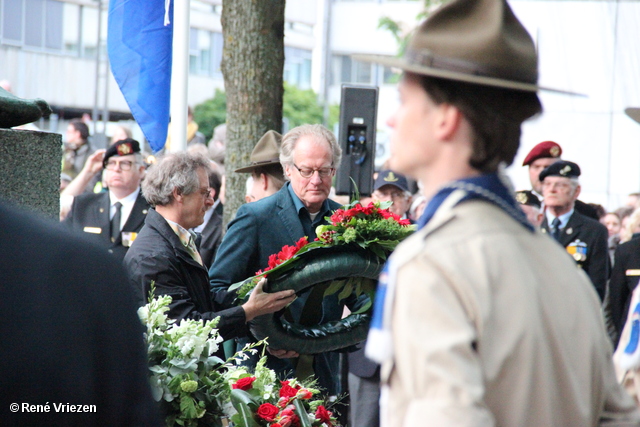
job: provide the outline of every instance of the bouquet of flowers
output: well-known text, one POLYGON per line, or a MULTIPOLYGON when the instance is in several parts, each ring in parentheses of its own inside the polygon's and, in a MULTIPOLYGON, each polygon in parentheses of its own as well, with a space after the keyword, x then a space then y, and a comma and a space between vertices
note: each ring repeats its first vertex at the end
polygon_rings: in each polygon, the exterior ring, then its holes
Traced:
POLYGON ((170 427, 176 425, 192 427, 201 426, 222 426, 222 420, 229 417, 236 427, 335 427, 335 419, 323 400, 315 397, 320 392, 310 383, 304 385, 296 380, 279 381, 274 371, 265 367, 266 357, 263 353, 253 373, 240 364, 252 354, 257 354, 256 347, 266 348, 265 340, 248 345, 225 362, 214 355, 222 339, 215 327, 218 321, 183 320, 178 323, 166 316, 171 300, 170 296, 153 297, 153 286, 149 303, 138 310, 138 314, 147 329, 145 336, 148 352, 151 388, 154 399, 160 403, 165 414, 165 424, 170 427))
POLYGON ((335 418, 323 400, 317 397, 319 391, 315 389, 313 383, 304 384, 294 379, 283 381, 278 381, 274 372, 265 366, 266 358, 263 354, 252 374, 245 367, 236 365, 240 359, 236 359, 236 363, 228 362, 225 366, 223 375, 227 386, 228 397, 235 411, 230 418, 235 425, 246 427, 337 427, 335 418))
POLYGON ((337 210, 329 217, 325 218, 330 224, 318 226, 316 230, 317 239, 310 243, 306 237, 302 237, 295 245, 285 245, 279 253, 270 255, 267 267, 263 270, 258 271, 254 277, 231 286, 230 291, 238 289, 238 296, 241 300, 247 297, 261 278, 276 272, 283 272, 291 268, 300 258, 304 254, 315 249, 349 245, 353 245, 372 252, 380 258, 384 260, 404 238, 408 237, 416 229, 408 220, 400 218, 389 210, 392 202, 372 202, 366 207, 362 206, 359 201, 355 201, 337 210))
POLYGON ((218 318, 212 321, 194 320, 182 320, 178 323, 167 317, 166 313, 172 300, 170 296, 161 296, 156 298, 150 298, 149 303, 138 310, 138 315, 147 328, 145 335, 151 375, 150 381, 153 398, 161 404, 162 409, 166 416, 165 421, 167 426, 200 426, 204 425, 221 426, 222 410, 221 399, 224 389, 224 380, 217 368, 225 362, 212 354, 218 350, 218 346, 222 339, 215 328, 218 318))

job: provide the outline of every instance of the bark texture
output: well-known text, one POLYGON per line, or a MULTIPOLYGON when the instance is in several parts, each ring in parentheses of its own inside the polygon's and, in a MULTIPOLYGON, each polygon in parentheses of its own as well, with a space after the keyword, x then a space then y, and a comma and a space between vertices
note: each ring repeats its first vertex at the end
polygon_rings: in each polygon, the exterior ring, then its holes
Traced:
POLYGON ((245 185, 248 174, 233 173, 234 170, 249 163, 249 156, 255 145, 265 132, 272 129, 280 132, 282 124, 285 0, 223 0, 223 8, 221 18, 223 30, 224 44, 221 68, 224 78, 227 101, 227 133, 225 167, 226 171, 226 200, 224 214, 225 226, 235 214, 239 206, 244 203, 245 185))

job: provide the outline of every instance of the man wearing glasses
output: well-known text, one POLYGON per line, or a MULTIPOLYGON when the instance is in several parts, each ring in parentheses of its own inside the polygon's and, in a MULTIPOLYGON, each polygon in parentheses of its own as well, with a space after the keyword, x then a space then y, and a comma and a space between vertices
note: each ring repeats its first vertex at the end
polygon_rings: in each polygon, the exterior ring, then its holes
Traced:
MULTIPOLYGON (((218 301, 224 304, 232 304, 233 296, 225 292, 230 285, 252 276, 258 271, 267 267, 269 256, 280 251, 284 245, 293 245, 305 235, 312 242, 316 237, 315 230, 318 225, 326 223, 325 218, 341 205, 328 199, 334 174, 340 163, 342 153, 334 135, 321 125, 304 125, 292 129, 283 137, 279 157, 287 182, 277 193, 263 199, 241 206, 237 212, 236 218, 230 223, 209 273, 212 290, 218 301)), ((337 352, 297 358, 297 354, 286 349, 269 349, 268 366, 280 373, 294 372, 299 378, 314 373, 320 385, 328 395, 340 394, 339 359, 337 352)), ((341 319, 344 304, 339 304, 336 296, 324 298, 311 290, 300 294, 288 309, 294 321, 309 325, 341 319)))
POLYGON ((124 139, 112 145, 106 150, 102 163, 104 170, 104 182, 108 188, 108 192, 83 194, 75 197, 70 211, 64 222, 70 229, 81 232, 100 245, 104 247, 121 262, 131 244, 144 224, 149 205, 140 192, 140 185, 145 169, 140 152, 140 146, 137 140, 130 139, 124 139))
POLYGON ((217 327, 224 338, 231 338, 244 333, 246 322, 257 316, 280 310, 295 298, 293 290, 267 294, 261 291, 263 285, 259 284, 243 306, 224 309, 212 300, 207 271, 195 242, 195 233, 190 230, 203 223, 206 211, 215 203, 209 186, 210 162, 204 156, 182 152, 164 156, 161 161, 151 166, 142 185, 142 190, 148 202, 152 205, 139 236, 125 257, 124 264, 140 303, 144 305, 153 284, 155 295, 168 295, 172 297, 168 317, 178 320, 184 319, 209 320, 220 317, 217 327))

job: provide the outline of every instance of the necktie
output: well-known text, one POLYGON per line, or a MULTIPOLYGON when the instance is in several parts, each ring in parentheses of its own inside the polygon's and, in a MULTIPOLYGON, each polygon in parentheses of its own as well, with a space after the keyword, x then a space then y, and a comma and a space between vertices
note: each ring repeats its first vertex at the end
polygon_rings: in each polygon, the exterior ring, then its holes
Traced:
POLYGON ((114 204, 116 210, 114 215, 111 220, 111 241, 112 243, 116 241, 119 235, 120 231, 121 213, 121 209, 122 205, 119 201, 114 204))
POLYGON ((192 234, 190 232, 187 248, 188 251, 194 260, 198 262, 201 265, 203 265, 203 262, 199 253, 192 234))
POLYGON ((559 241, 560 237, 560 222, 559 218, 555 217, 552 222, 552 236, 553 236, 555 240, 559 241))

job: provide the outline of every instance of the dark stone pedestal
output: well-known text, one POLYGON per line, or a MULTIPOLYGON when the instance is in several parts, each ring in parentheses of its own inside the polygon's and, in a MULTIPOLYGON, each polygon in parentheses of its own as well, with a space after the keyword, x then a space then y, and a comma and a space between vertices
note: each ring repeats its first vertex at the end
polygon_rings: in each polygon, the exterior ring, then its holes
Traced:
POLYGON ((39 212, 55 220, 59 219, 59 191, 62 150, 61 135, 53 133, 24 130, 0 129, 0 197, 27 209, 39 212))

